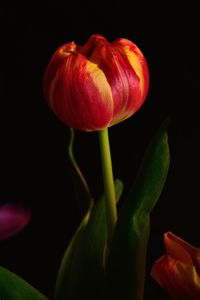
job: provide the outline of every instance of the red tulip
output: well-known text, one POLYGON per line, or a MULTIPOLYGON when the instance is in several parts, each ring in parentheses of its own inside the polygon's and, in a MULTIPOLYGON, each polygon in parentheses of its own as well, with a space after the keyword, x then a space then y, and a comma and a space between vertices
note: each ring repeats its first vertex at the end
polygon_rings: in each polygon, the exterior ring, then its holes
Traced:
POLYGON ((200 248, 196 248, 180 238, 170 232, 164 234, 164 240, 166 251, 166 255, 163 256, 155 262, 152 268, 151 274, 154 279, 163 287, 172 299, 177 300, 200 300, 200 248))
POLYGON ((21 205, 17 204, 16 204, 7 203, 1 206, 0 207, 0 240, 4 240, 9 238, 17 234, 18 233, 29 223, 31 215, 30 210, 21 205))
POLYGON ((64 45, 57 49, 51 59, 46 69, 44 80, 44 96, 49 106, 59 119, 67 125, 74 128, 85 131, 94 131, 109 127, 126 119, 134 114, 140 107, 143 103, 147 94, 149 83, 149 76, 147 64, 143 55, 137 46, 127 39, 118 39, 110 43, 102 36, 97 34, 91 36, 84 46, 78 46, 73 42, 64 45))

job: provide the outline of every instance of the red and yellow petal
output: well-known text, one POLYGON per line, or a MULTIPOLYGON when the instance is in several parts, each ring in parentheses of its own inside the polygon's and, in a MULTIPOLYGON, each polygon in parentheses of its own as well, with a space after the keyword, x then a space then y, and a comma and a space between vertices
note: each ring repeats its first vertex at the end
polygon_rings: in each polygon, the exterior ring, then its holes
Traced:
POLYGON ((95 64, 87 60, 83 55, 73 53, 66 57, 65 60, 57 70, 56 75, 51 84, 51 94, 49 98, 49 105, 55 113, 65 124, 74 128, 86 131, 98 130, 107 127, 112 118, 113 110, 113 101, 110 87, 104 74, 100 68, 95 64))
POLYGON ((54 79, 56 75, 57 70, 59 67, 59 66, 63 64, 66 59, 66 57, 72 54, 72 53, 76 53, 76 49, 77 47, 74 42, 73 42, 63 45, 57 49, 51 58, 45 71, 44 78, 43 86, 45 99, 47 99, 49 98, 50 88, 51 84, 54 79))
POLYGON ((115 47, 104 38, 98 35, 93 35, 85 46, 81 49, 81 53, 87 56, 90 61, 98 65, 100 69, 104 72, 111 88, 113 100, 114 109, 113 114, 113 119, 111 125, 119 122, 127 118, 134 113, 137 109, 138 105, 138 101, 140 101, 141 95, 140 87, 139 82, 139 78, 127 59, 126 59, 121 55, 121 51, 116 47, 115 47))
POLYGON ((134 43, 129 40, 120 38, 122 39, 120 39, 115 40, 112 44, 115 46, 119 47, 123 54, 128 60, 133 69, 136 73, 140 81, 141 98, 139 104, 140 105, 142 105, 146 97, 148 91, 149 85, 149 75, 148 66, 146 60, 144 56, 140 50, 134 43))

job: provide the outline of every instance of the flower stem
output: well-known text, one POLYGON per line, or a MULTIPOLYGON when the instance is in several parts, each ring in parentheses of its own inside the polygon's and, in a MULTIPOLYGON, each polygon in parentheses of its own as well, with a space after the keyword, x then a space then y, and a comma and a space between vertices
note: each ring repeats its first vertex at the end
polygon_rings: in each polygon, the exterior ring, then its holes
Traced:
POLYGON ((106 202, 105 201, 106 213, 107 223, 108 239, 108 243, 111 241, 113 232, 114 230, 117 219, 117 215, 115 190, 113 176, 112 165, 110 149, 109 138, 108 134, 108 130, 107 128, 100 131, 99 132, 100 151, 101 153, 102 168, 104 187, 106 202))

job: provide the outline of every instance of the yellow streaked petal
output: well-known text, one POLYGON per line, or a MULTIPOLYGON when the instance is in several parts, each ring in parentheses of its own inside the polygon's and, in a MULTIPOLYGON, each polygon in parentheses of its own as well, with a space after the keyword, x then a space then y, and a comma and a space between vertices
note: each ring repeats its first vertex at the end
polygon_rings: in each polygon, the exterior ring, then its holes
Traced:
POLYGON ((71 127, 82 130, 87 131, 99 130, 108 127, 112 119, 113 111, 113 102, 111 88, 103 71, 95 64, 86 59, 82 54, 73 53, 65 58, 62 65, 56 70, 56 74, 51 82, 48 101, 50 106, 57 116, 66 124, 71 127))
POLYGON ((102 97, 103 101, 107 103, 108 107, 112 107, 112 111, 113 109, 113 100, 111 88, 106 77, 104 73, 98 66, 98 65, 89 61, 88 61, 86 65, 86 73, 90 74, 92 80, 94 85, 99 92, 99 93, 102 97))
POLYGON ((127 46, 124 46, 124 52, 130 63, 132 67, 136 73, 140 80, 140 87, 142 92, 144 89, 144 79, 142 65, 140 59, 141 56, 143 56, 140 50, 137 47, 137 54, 130 50, 131 49, 127 46))
POLYGON ((149 75, 148 66, 145 58, 143 54, 139 48, 132 42, 129 40, 121 38, 122 39, 118 39, 113 42, 113 46, 117 47, 127 59, 130 65, 138 77, 140 81, 141 99, 143 102, 147 94, 149 85, 149 75))
POLYGON ((58 49, 58 53, 62 56, 66 57, 70 55, 71 53, 76 52, 76 47, 77 47, 75 43, 73 42, 66 44, 62 46, 58 49))

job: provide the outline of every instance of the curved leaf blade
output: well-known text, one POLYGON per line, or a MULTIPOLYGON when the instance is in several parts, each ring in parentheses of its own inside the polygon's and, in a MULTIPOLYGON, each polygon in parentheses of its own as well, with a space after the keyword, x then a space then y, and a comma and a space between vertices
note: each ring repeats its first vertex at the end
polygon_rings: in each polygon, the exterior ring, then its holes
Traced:
POLYGON ((90 209, 83 219, 80 225, 74 235, 66 250, 62 260, 60 266, 56 280, 55 289, 55 300, 58 300, 67 299, 68 287, 68 283, 70 279, 72 270, 73 262, 76 258, 78 249, 81 244, 83 241, 84 232, 85 228, 86 227, 91 213, 91 209, 90 209))
MULTIPOLYGON (((105 198, 102 196, 91 211, 90 217, 86 226, 82 228, 81 235, 73 240, 73 245, 69 245, 74 256, 69 256, 61 263, 62 272, 58 277, 55 293, 55 300, 68 300, 84 298, 83 299, 93 300, 102 299, 104 282, 104 273, 105 251, 107 236, 106 229, 105 206, 105 198), (67 267, 70 263, 70 268, 67 267)), ((116 180, 115 184, 116 196, 117 200, 119 199, 123 189, 123 185, 120 180, 116 180)), ((69 251, 68 248, 66 253, 69 251)))
POLYGON ((143 296, 146 261, 146 254, 149 237, 150 225, 150 214, 161 194, 166 180, 169 167, 170 159, 167 133, 165 123, 157 133, 152 140, 146 151, 144 158, 135 183, 128 196, 127 200, 122 208, 116 227, 114 235, 107 267, 106 272, 106 278, 105 299, 127 299, 142 300, 143 296))
POLYGON ((2 267, 0 267, 0 299, 5 300, 48 300, 48 298, 46 297, 36 289, 33 287, 23 279, 15 274, 6 269, 2 267))

